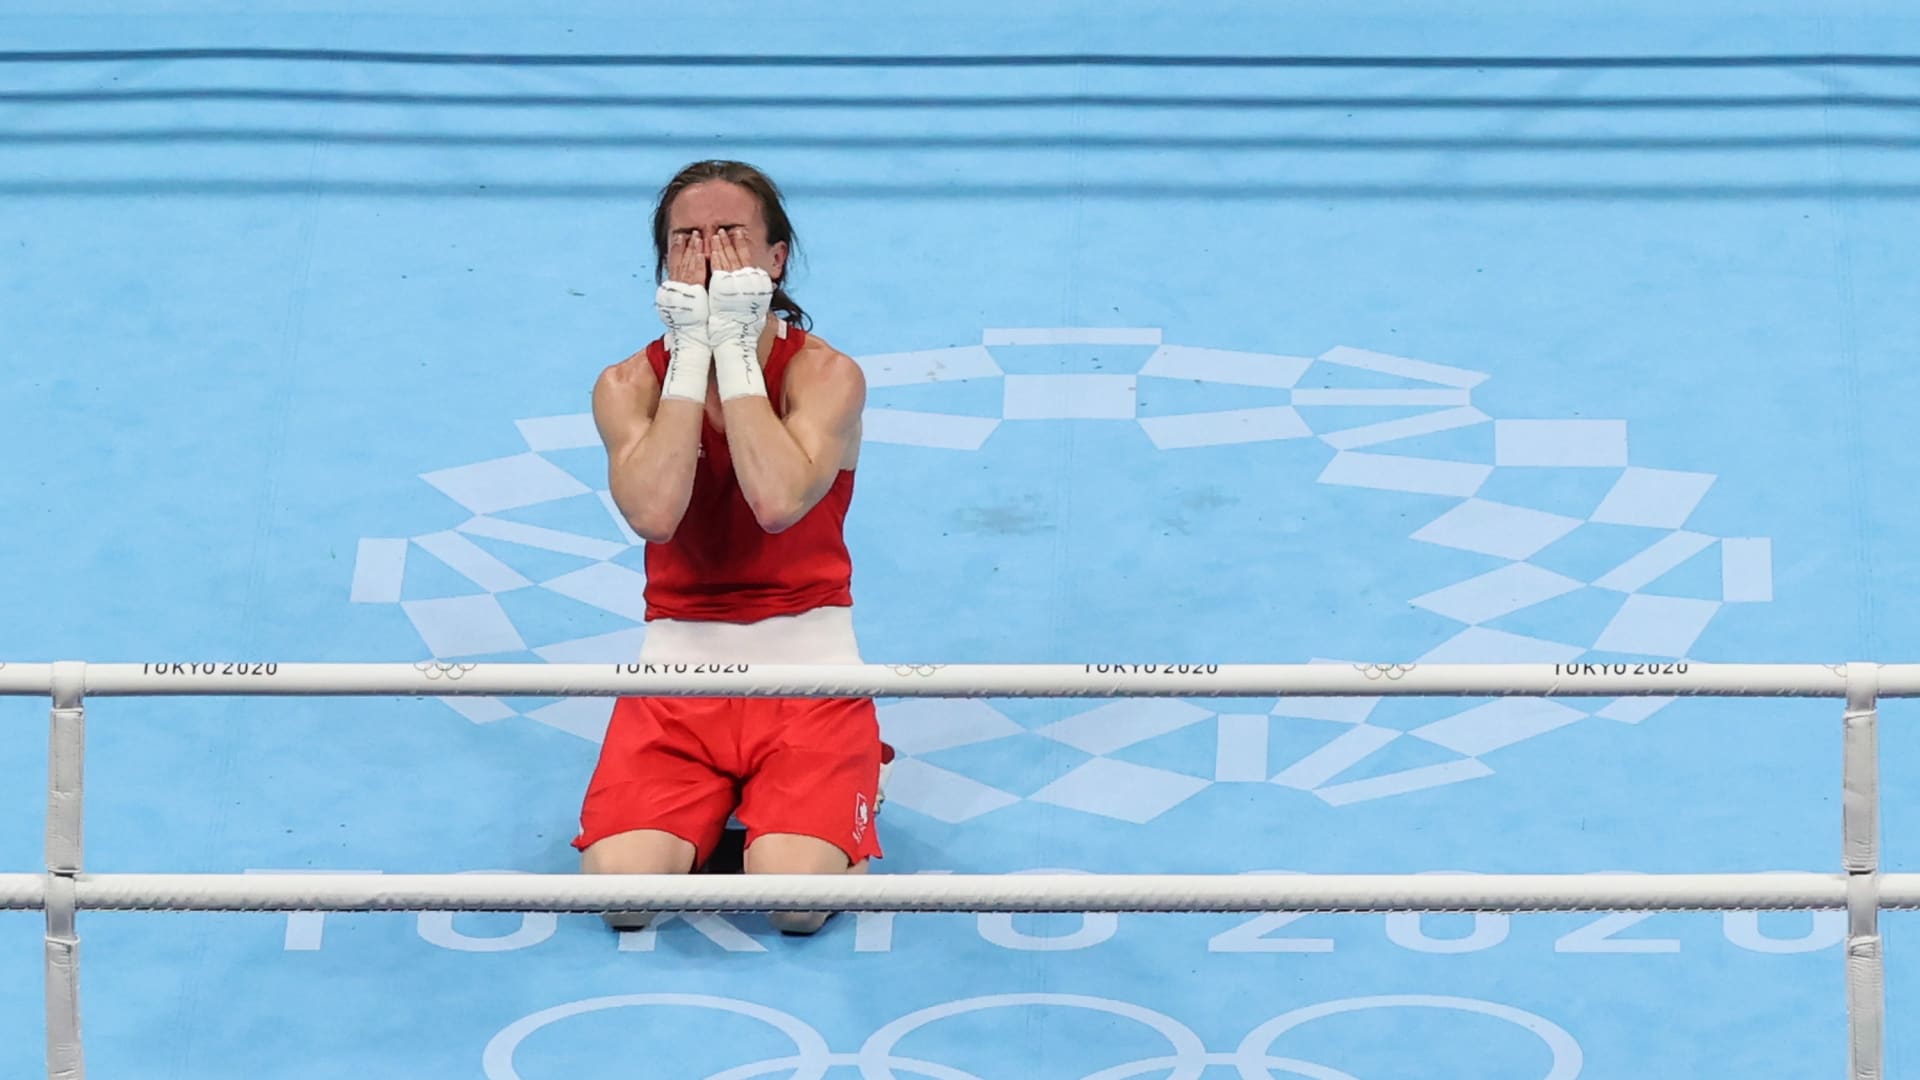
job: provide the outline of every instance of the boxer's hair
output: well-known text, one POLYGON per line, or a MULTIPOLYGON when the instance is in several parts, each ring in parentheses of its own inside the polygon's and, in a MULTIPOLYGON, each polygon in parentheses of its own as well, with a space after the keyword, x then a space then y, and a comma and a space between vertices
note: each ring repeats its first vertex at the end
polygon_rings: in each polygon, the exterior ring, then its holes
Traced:
POLYGON ((787 270, 775 285, 770 307, 802 329, 810 329, 810 320, 802 307, 790 296, 785 287, 797 254, 797 242, 778 187, 765 173, 749 164, 727 160, 707 160, 693 163, 680 170, 661 190, 652 221, 653 239, 656 251, 656 284, 665 279, 669 232, 669 212, 674 199, 689 187, 712 180, 723 180, 745 188, 759 200, 769 244, 785 243, 788 247, 787 270))

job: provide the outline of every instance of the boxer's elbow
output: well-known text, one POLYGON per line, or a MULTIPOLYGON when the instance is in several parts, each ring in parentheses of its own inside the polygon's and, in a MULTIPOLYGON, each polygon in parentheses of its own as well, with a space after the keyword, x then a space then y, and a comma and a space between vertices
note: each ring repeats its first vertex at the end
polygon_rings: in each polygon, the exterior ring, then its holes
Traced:
POLYGON ((785 512, 756 512, 756 517, 763 531, 771 535, 777 535, 787 530, 797 523, 801 516, 797 513, 785 512))
POLYGON ((649 544, 662 545, 672 542, 676 529, 670 525, 658 526, 651 523, 628 520, 629 527, 640 539, 649 544))
POLYGON ((806 508, 799 498, 783 494, 757 498, 750 501, 749 505, 759 526, 768 534, 778 534, 790 528, 804 516, 806 508))
POLYGON ((669 542, 677 530, 685 509, 685 499, 674 501, 671 493, 658 485, 641 482, 642 474, 625 461, 617 460, 609 478, 609 495, 620 518, 630 532, 646 542, 660 544, 669 542))
POLYGON ((623 515, 630 530, 642 540, 651 544, 666 544, 672 540, 680 523, 679 516, 670 516, 663 512, 644 512, 623 515))

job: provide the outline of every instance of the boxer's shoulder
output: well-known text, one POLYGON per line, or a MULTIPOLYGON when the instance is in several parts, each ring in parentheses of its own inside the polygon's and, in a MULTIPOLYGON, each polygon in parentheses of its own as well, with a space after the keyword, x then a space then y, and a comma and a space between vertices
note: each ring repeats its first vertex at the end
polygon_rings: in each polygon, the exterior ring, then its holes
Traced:
POLYGON ((789 362, 787 378, 792 380, 797 378, 809 382, 837 382, 844 381, 864 385, 864 374, 855 359, 836 349, 824 339, 810 332, 789 362))
POLYGON ((613 422, 637 409, 650 412, 660 390, 660 381, 644 349, 602 369, 595 381, 591 397, 596 422, 603 424, 613 422))
POLYGON ((628 356, 605 367, 600 374, 600 382, 619 386, 650 385, 658 381, 649 353, 653 345, 649 344, 628 356))

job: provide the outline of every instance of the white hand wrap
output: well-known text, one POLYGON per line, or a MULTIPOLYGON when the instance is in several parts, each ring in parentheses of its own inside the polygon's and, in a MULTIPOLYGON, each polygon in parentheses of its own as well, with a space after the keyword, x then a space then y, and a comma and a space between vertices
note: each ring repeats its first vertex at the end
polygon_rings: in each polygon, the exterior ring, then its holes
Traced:
POLYGON ((773 281, 763 269, 751 268, 714 272, 709 287, 708 339, 712 347, 716 382, 722 401, 747 395, 766 396, 764 376, 757 354, 759 340, 766 321, 773 292, 773 281))
POLYGON ((661 399, 678 398, 704 403, 712 358, 712 351, 708 341, 709 301, 707 290, 701 286, 668 280, 660 285, 656 294, 656 307, 668 330, 666 342, 670 357, 666 375, 661 388, 661 399))

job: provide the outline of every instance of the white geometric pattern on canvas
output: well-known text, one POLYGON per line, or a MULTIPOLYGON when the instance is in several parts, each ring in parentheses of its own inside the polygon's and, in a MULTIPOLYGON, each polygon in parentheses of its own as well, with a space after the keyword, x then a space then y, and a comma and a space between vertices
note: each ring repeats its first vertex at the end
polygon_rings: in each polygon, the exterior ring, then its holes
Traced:
MULTIPOLYGON (((1341 345, 1310 356, 1168 344, 1157 329, 990 328, 977 344, 861 357, 870 387, 989 387, 1000 404, 996 416, 922 409, 868 408, 865 440, 957 452, 978 451, 1003 424, 1134 423, 1161 452, 1196 453, 1227 445, 1317 439, 1333 452, 1317 482, 1379 493, 1382 500, 1442 496, 1451 504, 1411 525, 1409 540, 1503 560, 1404 601, 1459 625, 1419 658, 1434 662, 1573 660, 1599 653, 1680 659, 1727 607, 1773 600, 1773 543, 1766 537, 1725 537, 1686 527, 1718 478, 1696 470, 1659 468, 1633 459, 1630 425, 1623 418, 1489 417, 1473 399, 1487 372, 1341 345), (1529 506, 1511 494, 1481 495, 1504 470, 1611 475, 1611 486, 1584 512, 1529 506), (1494 625, 1551 600, 1610 596, 1615 613, 1590 641, 1555 641, 1494 625), (1592 526, 1646 532, 1638 551, 1582 581, 1530 561, 1592 526), (1133 373, 1030 374, 1017 349, 1124 344, 1153 350, 1133 373), (1257 397, 1232 408, 1140 416, 1141 381, 1153 378, 1244 389, 1257 397), (1718 597, 1661 596, 1660 580, 1700 558, 1719 561, 1718 597), (1474 428, 1492 434, 1484 451, 1430 458, 1414 440, 1474 428), (1355 385, 1300 386, 1315 366, 1357 373, 1355 385), (1382 407, 1415 411, 1382 421, 1382 407)), ((984 701, 920 700, 882 705, 882 727, 901 752, 888 802, 956 823, 1030 799, 1122 821, 1148 822, 1214 784, 1257 783, 1309 792, 1331 806, 1370 801, 1490 776, 1502 750, 1592 718, 1630 726, 1655 715, 1663 699, 1467 704, 1406 733, 1369 721, 1380 699, 1274 700, 1268 712, 1219 715, 1205 702, 1133 699, 1101 704, 1030 731, 984 701), (1197 728, 1210 733, 1217 751, 1204 776, 1152 766, 1156 739, 1197 728), (1061 776, 1022 782, 995 764, 1046 751, 1018 749, 1040 738, 1093 756, 1061 776), (1454 759, 1383 771, 1371 763, 1405 738, 1454 759), (1005 742, 1006 755, 976 754, 962 772, 921 757, 1005 742)), ((398 605, 436 660, 524 652, 551 663, 632 657, 644 637, 644 578, 630 554, 641 543, 619 518, 607 490, 592 491, 543 455, 598 446, 589 414, 515 420, 526 452, 424 473, 421 479, 467 513, 422 536, 362 539, 349 593, 353 602, 398 605), (625 626, 566 641, 531 641, 497 597, 508 592, 530 604, 547 595, 592 606, 625 626), (592 493, 606 509, 615 540, 493 516, 592 493), (474 541, 514 544, 589 562, 548 580, 532 582, 474 541), (436 567, 473 583, 471 596, 403 601, 407 576, 436 567)), ((522 715, 585 739, 599 739, 608 706, 591 698, 550 704, 521 715, 495 699, 444 699, 476 724, 522 715)))

